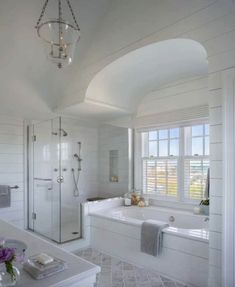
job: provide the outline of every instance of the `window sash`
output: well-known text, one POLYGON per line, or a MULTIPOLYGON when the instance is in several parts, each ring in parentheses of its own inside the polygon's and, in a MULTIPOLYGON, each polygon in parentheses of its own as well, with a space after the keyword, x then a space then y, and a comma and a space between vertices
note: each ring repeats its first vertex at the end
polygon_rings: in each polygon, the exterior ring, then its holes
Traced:
MULTIPOLYGON (((186 140, 184 132, 186 127, 175 127, 179 129, 179 137, 177 138, 179 141, 179 156, 154 156, 149 157, 142 154, 141 160, 142 184, 143 192, 154 197, 160 198, 164 198, 168 200, 174 200, 191 203, 198 202, 203 197, 204 191, 205 182, 207 170, 205 168, 209 167, 209 155, 186 155, 185 146, 185 142, 186 140), (176 166, 177 172, 177 187, 176 191, 172 192, 165 188, 165 192, 157 189, 156 186, 150 188, 151 192, 147 191, 148 186, 146 185, 147 179, 143 172, 146 171, 146 161, 150 161, 155 163, 155 168, 157 162, 170 161, 175 161, 177 162, 176 166), (201 174, 203 179, 202 185, 194 185, 195 192, 194 196, 190 194, 190 189, 187 190, 187 186, 191 186, 189 184, 193 177, 193 175, 187 177, 187 173, 189 172, 187 168, 190 161, 201 162, 205 163, 204 166, 204 170, 201 174)), ((210 136, 205 134, 205 126, 208 123, 201 123, 203 126, 203 154, 205 154, 205 139, 210 136)), ((168 129, 168 151, 170 154, 169 145, 170 140, 169 133, 170 127, 166 129, 168 129)), ((152 182, 157 181, 157 174, 154 179, 152 177, 152 182)), ((159 145, 159 134, 157 137, 158 147, 159 145)), ((192 137, 192 133, 188 140, 196 137, 192 137)), ((142 146, 143 144, 143 140, 141 136, 141 140, 142 146)), ((196 180, 200 181, 198 175, 196 180)), ((193 124, 187 127, 195 126, 193 124)), ((203 169, 203 165, 199 168, 203 169)), ((150 144, 148 140, 147 145, 150 144)), ((162 127, 161 130, 165 130, 162 127)), ((147 131, 143 132, 147 134, 147 131)), ((143 151, 143 145, 141 150, 143 151)))
POLYGON ((142 181, 143 179, 142 185, 144 193, 148 194, 174 198, 178 197, 178 159, 170 157, 171 158, 158 159, 160 158, 146 158, 142 159, 142 181))

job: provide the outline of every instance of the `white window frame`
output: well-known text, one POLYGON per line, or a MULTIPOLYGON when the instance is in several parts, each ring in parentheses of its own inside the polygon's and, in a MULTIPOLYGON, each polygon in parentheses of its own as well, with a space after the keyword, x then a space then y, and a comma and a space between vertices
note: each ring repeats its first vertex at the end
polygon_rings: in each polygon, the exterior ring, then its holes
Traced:
MULTIPOLYGON (((149 193, 144 193, 143 190, 143 195, 149 198, 165 201, 189 204, 197 204, 201 200, 195 199, 190 199, 185 197, 184 190, 184 160, 188 158, 189 159, 209 159, 209 155, 207 156, 202 155, 194 156, 189 156, 185 155, 184 136, 184 128, 188 126, 204 125, 209 124, 209 119, 201 119, 203 120, 190 121, 183 123, 177 123, 170 125, 164 125, 148 128, 136 130, 139 135, 136 136, 136 138, 139 142, 137 146, 137 150, 136 159, 138 166, 140 163, 140 169, 137 168, 140 181, 136 185, 140 187, 141 191, 143 187, 143 159, 150 159, 147 157, 142 158, 142 140, 141 133, 146 132, 157 130, 162 130, 166 129, 179 128, 180 132, 179 137, 179 155, 175 156, 161 157, 161 159, 178 159, 178 167, 177 171, 178 179, 178 193, 176 197, 167 196, 149 193)), ((205 145, 203 141, 203 153, 205 150, 205 145)), ((154 159, 159 159, 159 157, 150 157, 154 159)), ((203 138, 205 135, 205 131, 203 131, 203 138)), ((159 150, 159 144, 158 147, 159 150)))

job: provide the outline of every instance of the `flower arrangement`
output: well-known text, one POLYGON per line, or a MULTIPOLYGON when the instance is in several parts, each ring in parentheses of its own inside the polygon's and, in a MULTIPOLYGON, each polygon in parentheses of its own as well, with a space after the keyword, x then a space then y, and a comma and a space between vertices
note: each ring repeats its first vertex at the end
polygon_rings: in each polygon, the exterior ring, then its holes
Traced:
POLYGON ((6 270, 9 275, 10 275, 12 280, 14 281, 16 278, 15 271, 14 273, 13 263, 16 259, 16 250, 15 248, 11 248, 2 246, 0 246, 0 264, 3 263, 5 264, 6 270))

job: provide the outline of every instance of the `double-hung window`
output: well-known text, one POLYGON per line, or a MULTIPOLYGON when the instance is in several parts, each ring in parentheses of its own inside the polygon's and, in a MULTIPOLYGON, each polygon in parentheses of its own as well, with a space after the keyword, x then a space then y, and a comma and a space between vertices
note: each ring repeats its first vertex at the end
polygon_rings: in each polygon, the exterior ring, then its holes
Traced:
POLYGON ((209 124, 201 124, 190 126, 169 128, 165 129, 157 129, 146 131, 141 133, 141 147, 142 183, 143 192, 149 194, 166 199, 171 199, 191 202, 203 198, 207 174, 209 166, 209 124))

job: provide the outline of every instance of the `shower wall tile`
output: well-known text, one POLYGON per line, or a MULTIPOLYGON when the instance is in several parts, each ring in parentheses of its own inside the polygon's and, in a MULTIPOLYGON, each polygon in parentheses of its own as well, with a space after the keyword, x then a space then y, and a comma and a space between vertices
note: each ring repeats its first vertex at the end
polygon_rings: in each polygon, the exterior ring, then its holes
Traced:
POLYGON ((0 184, 8 185, 12 186, 17 185, 20 187, 17 190, 13 189, 11 191, 11 207, 5 208, 0 209, 0 218, 18 226, 23 228, 24 220, 24 195, 23 172, 23 119, 16 118, 0 115, 0 184))
POLYGON ((99 157, 98 161, 99 169, 98 173, 99 183, 99 195, 106 197, 113 197, 122 195, 128 191, 129 179, 129 173, 128 150, 128 129, 124 128, 116 127, 108 125, 104 125, 99 128, 99 157), (119 150, 118 159, 118 172, 119 182, 109 182, 109 150, 119 150))

